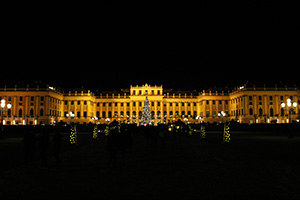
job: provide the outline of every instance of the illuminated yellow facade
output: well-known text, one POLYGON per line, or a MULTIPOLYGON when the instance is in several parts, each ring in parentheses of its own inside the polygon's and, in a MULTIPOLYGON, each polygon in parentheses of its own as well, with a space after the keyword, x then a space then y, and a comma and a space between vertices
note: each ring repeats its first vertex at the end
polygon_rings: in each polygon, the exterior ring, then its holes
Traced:
POLYGON ((12 103, 12 109, 3 111, 3 124, 53 124, 60 121, 79 123, 108 123, 111 121, 116 120, 122 123, 135 123, 139 125, 146 95, 149 99, 153 124, 166 123, 177 121, 179 119, 186 123, 215 122, 222 122, 233 120, 243 123, 286 123, 290 120, 294 121, 299 120, 299 109, 300 91, 296 86, 292 87, 258 87, 245 85, 230 91, 220 90, 213 89, 196 93, 169 93, 164 91, 162 86, 153 86, 147 84, 140 86, 131 86, 128 93, 95 94, 90 91, 73 91, 65 92, 49 86, 41 87, 12 88, 0 88, 0 97, 8 103, 12 103), (281 108, 281 103, 286 101, 290 99, 298 104, 290 116, 288 110, 281 108), (74 118, 68 118, 66 114, 71 112, 75 114, 74 118), (222 111, 227 114, 223 117, 219 116, 222 111), (97 120, 91 119, 96 116, 97 120))

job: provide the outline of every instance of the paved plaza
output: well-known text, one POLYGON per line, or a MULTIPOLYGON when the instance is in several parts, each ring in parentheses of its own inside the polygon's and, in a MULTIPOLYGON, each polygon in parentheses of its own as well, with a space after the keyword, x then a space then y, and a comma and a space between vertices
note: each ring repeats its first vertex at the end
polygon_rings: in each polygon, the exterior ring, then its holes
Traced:
MULTIPOLYGON (((218 132, 208 132, 206 140, 202 142, 196 134, 191 137, 170 135, 162 142, 159 138, 156 144, 149 144, 142 134, 137 134, 133 136, 132 152, 117 152, 116 167, 108 167, 107 137, 102 136, 99 141, 91 141, 92 134, 78 137, 86 142, 79 142, 79 146, 66 146, 61 155, 62 165, 56 167, 54 157, 48 156, 48 167, 41 167, 39 158, 28 164, 20 162, 0 171, 0 193, 1 199, 83 199, 118 199, 122 198, 135 199, 225 199, 300 199, 300 137, 289 138, 283 134, 247 132, 231 132, 231 142, 227 144, 222 144, 222 134, 218 132)), ((0 145, 9 147, 8 142, 21 143, 16 139, 1 140, 0 145)))

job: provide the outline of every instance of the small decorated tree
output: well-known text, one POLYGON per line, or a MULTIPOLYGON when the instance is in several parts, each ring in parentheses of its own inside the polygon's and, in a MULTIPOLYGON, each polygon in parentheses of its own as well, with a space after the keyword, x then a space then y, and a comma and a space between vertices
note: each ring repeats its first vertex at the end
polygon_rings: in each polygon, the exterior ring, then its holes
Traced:
POLYGON ((109 136, 110 132, 110 129, 108 125, 107 125, 104 132, 105 132, 105 136, 109 136))
POLYGON ((230 123, 226 123, 224 124, 223 139, 223 143, 229 143, 230 141, 230 123))
POLYGON ((200 139, 205 139, 206 137, 206 133, 205 126, 203 125, 201 125, 200 134, 200 139))
POLYGON ((75 145, 73 144, 77 144, 77 136, 76 125, 71 125, 70 134, 70 144, 75 145))
POLYGON ((93 139, 96 139, 94 140, 98 139, 98 130, 97 125, 95 125, 93 131, 93 139))

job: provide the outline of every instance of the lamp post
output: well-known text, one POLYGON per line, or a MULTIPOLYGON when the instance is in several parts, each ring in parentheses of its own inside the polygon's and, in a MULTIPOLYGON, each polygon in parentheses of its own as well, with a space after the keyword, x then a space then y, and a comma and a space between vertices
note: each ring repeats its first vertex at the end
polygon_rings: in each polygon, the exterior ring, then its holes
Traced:
POLYGON ((3 98, 1 101, 1 124, 4 125, 3 120, 3 114, 4 112, 8 112, 9 108, 10 110, 12 106, 11 103, 6 104, 6 102, 3 98), (7 107, 7 109, 4 108, 7 107))
POLYGON ((293 112, 295 108, 296 110, 297 104, 296 102, 292 102, 292 101, 291 99, 287 99, 287 103, 286 104, 282 102, 281 105, 282 108, 286 108, 284 107, 287 106, 287 109, 286 109, 288 112, 288 123, 291 123, 291 116, 292 110, 293 112))
POLYGON ((98 119, 97 115, 96 117, 95 115, 94 117, 92 117, 93 122, 94 120, 94 124, 96 124, 96 122, 98 119))
POLYGON ((66 114, 67 119, 68 118, 70 118, 70 126, 71 124, 71 119, 75 117, 75 115, 72 111, 66 114))
POLYGON ((222 125, 223 123, 223 119, 226 115, 227 114, 223 111, 222 111, 218 113, 218 115, 222 120, 222 125))
MULTIPOLYGON (((188 123, 188 118, 186 118, 186 117, 183 119, 186 125, 188 123)), ((184 116, 183 116, 184 117, 184 116)))
POLYGON ((108 123, 111 121, 109 120, 111 119, 107 118, 104 120, 108 123))
POLYGON ((98 139, 98 128, 96 124, 96 121, 99 119, 97 118, 99 117, 96 116, 92 117, 92 119, 93 120, 95 125, 94 126, 93 134, 92 138, 94 139, 98 139))

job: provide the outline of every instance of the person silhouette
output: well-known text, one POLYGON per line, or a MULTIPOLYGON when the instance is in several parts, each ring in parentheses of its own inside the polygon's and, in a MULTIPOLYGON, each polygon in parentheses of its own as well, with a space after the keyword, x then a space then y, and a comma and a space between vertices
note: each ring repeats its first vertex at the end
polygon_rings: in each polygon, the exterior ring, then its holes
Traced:
POLYGON ((55 133, 53 137, 54 147, 53 151, 55 159, 56 159, 56 166, 59 166, 61 163, 60 155, 61 143, 62 137, 61 132, 59 128, 58 127, 55 131, 55 133))
POLYGON ((49 140, 49 134, 47 129, 45 128, 43 129, 42 129, 40 134, 39 137, 39 149, 41 157, 41 161, 42 167, 47 167, 47 155, 49 140))
POLYGON ((33 161, 34 152, 35 150, 35 146, 36 140, 34 132, 32 128, 33 127, 26 127, 24 134, 24 136, 22 142, 24 146, 25 160, 25 162, 29 163, 33 161))

